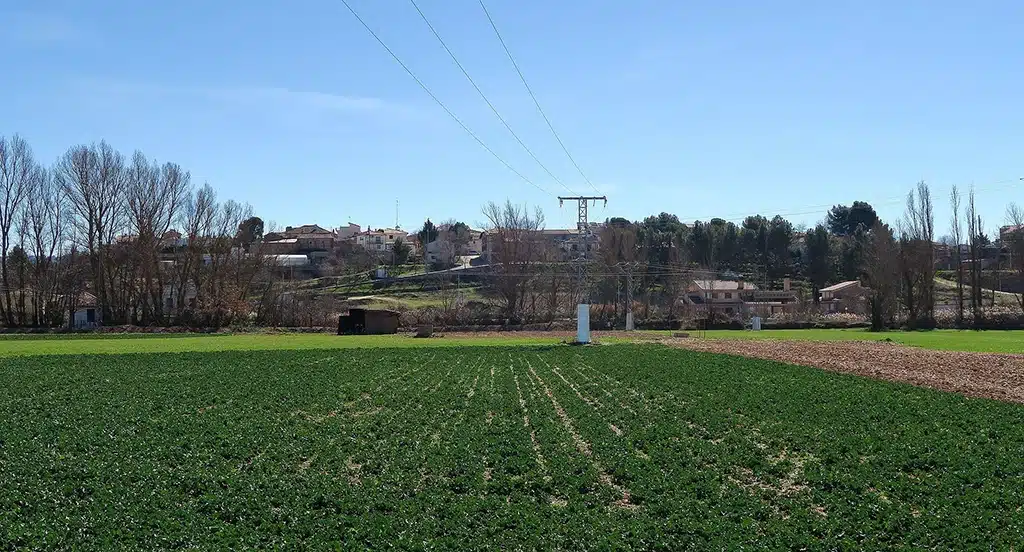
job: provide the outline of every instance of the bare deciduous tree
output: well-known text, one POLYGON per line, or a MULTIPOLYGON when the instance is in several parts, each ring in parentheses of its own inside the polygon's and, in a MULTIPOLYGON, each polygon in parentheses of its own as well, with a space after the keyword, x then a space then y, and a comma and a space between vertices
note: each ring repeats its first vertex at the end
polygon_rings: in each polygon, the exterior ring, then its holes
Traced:
POLYGON ((202 304, 207 316, 206 324, 214 326, 219 326, 229 321, 242 310, 245 293, 238 285, 243 277, 241 270, 243 266, 241 248, 234 246, 239 226, 243 221, 252 216, 252 206, 228 200, 214 209, 211 219, 211 233, 208 237, 200 277, 196 279, 197 290, 205 292, 196 299, 202 304))
POLYGON ((32 324, 54 326, 60 324, 68 300, 67 293, 62 293, 61 284, 69 267, 70 260, 66 256, 70 239, 67 226, 70 215, 67 197, 63 190, 55 184, 48 171, 38 171, 36 181, 26 200, 22 221, 27 237, 27 249, 31 255, 35 295, 33 303, 32 324))
POLYGON ((975 194, 973 186, 969 193, 966 209, 967 226, 970 257, 970 267, 969 280, 971 288, 971 303, 974 325, 980 325, 983 320, 983 300, 981 292, 981 259, 982 249, 980 241, 983 226, 981 218, 977 213, 975 202, 975 194))
MULTIPOLYGON (((674 235, 671 239, 671 246, 668 252, 668 263, 663 275, 663 288, 665 299, 668 305, 667 315, 670 320, 675 320, 678 306, 689 285, 691 278, 687 270, 688 261, 687 250, 680 235, 674 235)), ((713 269, 708 280, 713 291, 715 276, 713 269)), ((708 313, 713 317, 714 312, 708 313)), ((709 303, 713 305, 713 298, 709 303)))
POLYGON ((929 186, 922 181, 908 195, 905 213, 900 225, 900 249, 902 261, 905 303, 908 313, 908 324, 912 327, 934 327, 935 286, 934 281, 934 216, 929 186))
MULTIPOLYGON (((1010 267, 1017 275, 1019 279, 1024 278, 1024 210, 1015 203, 1011 203, 1007 208, 1006 221, 1010 227, 1006 245, 1008 247, 1010 255, 1010 267)), ((1024 311, 1024 293, 1014 294, 1020 308, 1024 311)))
POLYGON ((0 314, 10 326, 14 324, 12 309, 10 274, 8 263, 8 253, 12 245, 10 232, 15 228, 22 204, 30 193, 33 183, 38 180, 41 169, 35 161, 30 147, 24 139, 15 134, 11 139, 0 136, 0 272, 4 289, 3 300, 0 304, 0 314))
POLYGON ((490 201, 482 211, 490 226, 486 237, 492 257, 493 276, 496 290, 502 300, 504 313, 509 320, 518 321, 523 313, 527 288, 533 280, 538 269, 537 263, 544 246, 541 233, 544 223, 543 212, 538 206, 531 215, 526 207, 517 206, 509 200, 502 206, 490 201))
POLYGON ((177 223, 181 230, 182 242, 173 249, 173 264, 169 284, 171 296, 175 298, 174 317, 180 321, 191 322, 195 314, 194 305, 198 288, 197 284, 201 279, 200 268, 202 264, 202 256, 206 239, 210 231, 215 203, 214 190, 207 184, 196 190, 187 192, 182 201, 182 206, 177 217, 177 223))
POLYGON ((543 292, 545 297, 543 302, 546 306, 546 320, 550 322, 559 315, 561 300, 565 299, 567 305, 574 305, 574 299, 569 292, 572 288, 568 284, 569 273, 565 264, 561 263, 563 257, 562 252, 556 244, 544 243, 540 255, 540 260, 544 268, 540 277, 538 292, 543 292))
POLYGON ((954 185, 951 191, 950 197, 951 217, 952 257, 955 263, 956 269, 957 297, 957 314, 956 318, 958 327, 963 325, 964 305, 964 282, 963 261, 961 253, 961 245, 963 242, 963 232, 961 218, 960 219, 961 199, 959 189, 954 185))
POLYGON ((139 267, 141 272, 136 279, 142 287, 140 303, 143 323, 166 323, 164 316, 164 275, 160 267, 158 254, 164 237, 182 206, 182 201, 190 187, 190 175, 175 164, 168 163, 161 166, 155 163, 150 164, 143 153, 136 150, 131 166, 127 169, 126 189, 129 226, 134 233, 134 242, 139 267))
POLYGON ((125 174, 123 157, 104 141, 97 145, 81 145, 70 148, 58 161, 54 170, 54 177, 68 197, 76 220, 77 234, 84 241, 83 245, 89 255, 99 309, 103 320, 109 320, 114 311, 124 310, 112 304, 113 292, 110 281, 114 268, 107 261, 109 248, 122 228, 124 208, 125 174))

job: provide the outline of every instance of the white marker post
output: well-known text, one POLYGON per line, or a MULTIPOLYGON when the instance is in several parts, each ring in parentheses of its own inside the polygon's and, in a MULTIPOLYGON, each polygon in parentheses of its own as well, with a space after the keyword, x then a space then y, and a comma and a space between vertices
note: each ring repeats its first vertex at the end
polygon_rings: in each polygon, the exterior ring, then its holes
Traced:
POLYGON ((577 342, 585 344, 590 343, 589 307, 589 304, 579 304, 577 311, 578 330, 577 333, 577 342))

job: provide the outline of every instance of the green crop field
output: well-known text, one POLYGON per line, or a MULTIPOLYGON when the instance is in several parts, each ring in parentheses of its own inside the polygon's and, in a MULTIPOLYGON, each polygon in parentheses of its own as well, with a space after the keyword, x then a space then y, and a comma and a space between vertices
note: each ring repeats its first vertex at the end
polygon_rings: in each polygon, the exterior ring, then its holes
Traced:
MULTIPOLYGON (((0 357, 16 356, 133 353, 192 352, 374 348, 405 348, 522 345, 553 345, 572 338, 556 335, 539 337, 535 334, 522 334, 512 331, 500 336, 479 337, 463 335, 425 340, 414 339, 407 335, 337 336, 323 333, 235 334, 72 334, 65 335, 39 334, 14 334, 0 336, 0 357)), ((707 331, 705 337, 716 339, 773 339, 823 341, 828 340, 889 340, 906 345, 934 349, 975 352, 1024 353, 1024 331, 972 331, 938 330, 923 332, 895 332, 874 333, 861 329, 804 329, 800 330, 768 330, 757 332, 734 330, 707 331)), ((672 331, 640 331, 631 333, 595 334, 597 340, 604 343, 620 343, 671 337, 672 331)))
POLYGON ((785 549, 1012 549, 1024 541, 1024 408, 1008 404, 768 362, 689 352, 656 345, 619 345, 582 348, 559 346, 316 349, 107 355, 20 356, 0 359, 0 550, 38 548, 263 548, 604 549, 612 548, 785 549))
POLYGON ((410 334, 341 336, 326 333, 238 334, 122 334, 118 335, 100 334, 86 334, 66 336, 49 336, 43 335, 0 337, 0 357, 19 356, 94 354, 245 351, 374 348, 430 348, 439 347, 558 344, 567 338, 553 335, 549 337, 520 336, 510 331, 506 337, 455 337, 424 339, 413 339, 410 334))
POLYGON ((827 341, 843 341, 854 340, 875 341, 888 340, 905 345, 930 349, 975 352, 1010 353, 1024 353, 1024 330, 989 330, 983 331, 961 330, 948 330, 871 332, 864 329, 796 329, 794 330, 766 330, 758 332, 731 330, 706 331, 706 338, 725 339, 769 339, 827 341))

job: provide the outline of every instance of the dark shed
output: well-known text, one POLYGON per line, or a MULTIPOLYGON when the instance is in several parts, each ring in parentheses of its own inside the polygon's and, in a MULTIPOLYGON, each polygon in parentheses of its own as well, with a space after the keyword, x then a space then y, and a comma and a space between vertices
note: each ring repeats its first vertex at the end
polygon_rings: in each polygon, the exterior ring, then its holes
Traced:
POLYGON ((348 314, 339 316, 338 335, 351 334, 393 334, 398 332, 400 312, 384 310, 360 309, 350 309, 348 314))

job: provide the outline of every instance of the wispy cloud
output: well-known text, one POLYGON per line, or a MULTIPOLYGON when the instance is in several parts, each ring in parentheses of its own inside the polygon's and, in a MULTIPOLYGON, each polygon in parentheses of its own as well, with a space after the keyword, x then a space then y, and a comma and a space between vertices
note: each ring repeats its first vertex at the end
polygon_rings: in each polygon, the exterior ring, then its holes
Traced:
POLYGON ((269 104, 277 104, 284 107, 298 107, 326 111, 375 111, 387 109, 392 106, 383 100, 376 98, 342 95, 322 92, 293 90, 279 87, 233 87, 229 88, 205 88, 183 89, 183 92, 207 97, 211 99, 238 104, 250 104, 256 106, 265 106, 269 104))
POLYGON ((376 113, 394 115, 406 115, 414 113, 410 107, 378 98, 339 94, 318 91, 296 90, 285 87, 245 86, 215 86, 169 85, 114 79, 85 79, 76 81, 77 88, 92 96, 110 99, 114 96, 121 101, 133 99, 144 101, 174 101, 192 104, 205 104, 230 111, 235 110, 259 113, 266 116, 279 117, 292 123, 298 120, 316 119, 336 115, 367 113, 376 113))
POLYGON ((4 31, 0 36, 16 43, 42 44, 53 43, 78 42, 91 38, 92 34, 86 27, 75 22, 62 15, 45 13, 25 12, 4 13, 0 11, 0 20, 4 21, 3 25, 4 31))

